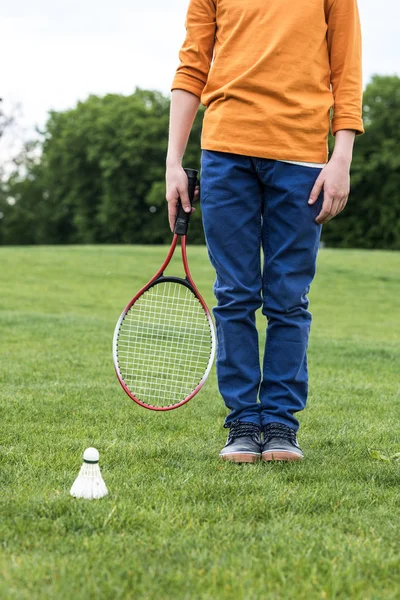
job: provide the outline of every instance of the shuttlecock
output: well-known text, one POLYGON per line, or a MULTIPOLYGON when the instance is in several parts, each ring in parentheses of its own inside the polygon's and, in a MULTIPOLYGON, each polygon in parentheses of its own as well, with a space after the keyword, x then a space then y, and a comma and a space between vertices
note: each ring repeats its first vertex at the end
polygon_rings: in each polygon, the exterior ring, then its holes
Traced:
POLYGON ((97 499, 109 494, 104 481, 101 475, 99 464, 99 452, 94 448, 87 448, 84 453, 83 458, 83 464, 78 475, 71 488, 70 493, 74 498, 97 499))

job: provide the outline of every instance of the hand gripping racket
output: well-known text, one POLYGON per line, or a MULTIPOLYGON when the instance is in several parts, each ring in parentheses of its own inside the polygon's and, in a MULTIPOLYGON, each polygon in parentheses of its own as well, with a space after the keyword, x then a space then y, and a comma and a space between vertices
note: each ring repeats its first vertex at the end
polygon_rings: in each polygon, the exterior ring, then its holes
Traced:
MULTIPOLYGON (((186 236, 191 213, 185 213, 179 199, 177 216, 172 243, 166 258, 160 268, 145 286, 136 294, 123 311, 116 325, 113 341, 113 360, 118 379, 125 392, 138 404, 149 409, 163 411, 178 408, 190 400, 202 387, 211 369, 215 352, 215 334, 210 312, 196 287, 189 270, 186 249, 186 236), (181 249, 185 278, 165 276, 164 272, 171 260, 177 245, 178 237, 181 237, 181 249)), ((198 172, 193 169, 185 169, 188 179, 189 202, 193 202, 198 172)))

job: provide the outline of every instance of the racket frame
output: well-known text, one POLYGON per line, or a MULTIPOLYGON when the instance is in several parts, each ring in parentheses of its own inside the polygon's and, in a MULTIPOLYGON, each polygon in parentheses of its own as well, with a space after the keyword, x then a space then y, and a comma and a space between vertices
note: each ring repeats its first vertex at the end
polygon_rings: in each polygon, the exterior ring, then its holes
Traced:
POLYGON ((181 235, 174 233, 173 239, 167 255, 163 263, 159 269, 144 287, 143 286, 127 305, 121 315, 116 325, 113 340, 113 359, 115 371, 120 384, 129 397, 138 404, 143 407, 151 410, 160 411, 167 411, 175 409, 183 405, 196 395, 203 386, 208 376, 214 361, 216 345, 216 341, 214 327, 211 314, 204 300, 200 294, 192 278, 188 264, 186 248, 186 235, 181 235), (184 399, 177 403, 165 406, 155 406, 144 402, 135 396, 133 392, 129 389, 123 379, 119 369, 117 356, 118 354, 118 337, 121 325, 127 313, 137 300, 147 291, 155 285, 165 281, 169 281, 182 284, 189 288, 194 294, 202 306, 209 322, 211 338, 211 349, 209 362, 206 370, 202 378, 194 390, 184 399), (164 276, 164 272, 173 257, 179 237, 181 238, 181 246, 182 260, 186 277, 185 279, 177 277, 168 276, 164 276))

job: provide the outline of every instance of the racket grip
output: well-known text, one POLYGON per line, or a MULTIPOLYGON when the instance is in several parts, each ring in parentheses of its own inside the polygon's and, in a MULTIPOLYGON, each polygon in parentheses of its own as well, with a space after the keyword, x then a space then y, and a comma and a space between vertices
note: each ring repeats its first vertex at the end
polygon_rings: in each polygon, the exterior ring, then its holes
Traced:
MULTIPOLYGON (((180 199, 178 202, 178 211, 177 218, 175 223, 174 232, 179 235, 186 235, 190 219, 191 213, 186 213, 183 209, 180 199)), ((188 178, 188 190, 189 200, 191 205, 193 204, 195 189, 198 182, 198 171, 194 169, 185 168, 184 170, 188 178)))

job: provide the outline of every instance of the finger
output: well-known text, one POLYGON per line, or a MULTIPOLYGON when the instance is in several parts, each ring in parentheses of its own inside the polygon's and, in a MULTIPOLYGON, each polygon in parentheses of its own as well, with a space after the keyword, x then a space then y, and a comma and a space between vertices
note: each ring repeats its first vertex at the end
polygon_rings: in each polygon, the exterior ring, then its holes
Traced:
POLYGON ((324 181, 323 177, 319 176, 315 182, 308 201, 308 204, 312 205, 316 202, 320 194, 323 187, 324 181))
POLYGON ((339 213, 340 199, 338 198, 333 198, 330 210, 330 216, 331 218, 335 217, 339 213))
POLYGON ((346 196, 341 199, 339 208, 338 213, 338 214, 343 211, 346 206, 348 198, 348 196, 346 196))
MULTIPOLYGON (((171 232, 174 232, 175 225, 177 216, 177 212, 175 213, 168 213, 169 223, 171 232)), ((194 212, 195 212, 196 209, 193 207, 191 209, 192 214, 194 212)))
POLYGON ((317 223, 321 225, 326 223, 332 218, 329 212, 323 209, 321 211, 315 220, 317 223))
POLYGON ((333 199, 329 195, 325 193, 322 208, 320 212, 317 216, 315 220, 318 224, 323 224, 330 220, 331 217, 332 219, 332 214, 331 212, 333 199))
POLYGON ((170 217, 176 218, 178 213, 178 210, 177 205, 173 205, 173 206, 168 205, 168 213, 170 217))
POLYGON ((342 197, 335 198, 332 202, 331 212, 332 218, 338 215, 343 209, 346 203, 346 197, 344 196, 340 196, 342 197))
POLYGON ((186 188, 178 188, 179 195, 182 206, 185 212, 191 212, 191 204, 189 200, 188 191, 187 185, 186 188))
POLYGON ((176 200, 173 202, 169 202, 168 205, 168 215, 170 227, 171 231, 173 232, 175 225, 177 214, 178 213, 176 200))
POLYGON ((341 198, 337 198, 333 201, 331 211, 332 217, 333 217, 337 216, 340 212, 340 207, 342 202, 341 198))
POLYGON ((327 223, 329 220, 333 218, 333 216, 330 211, 326 209, 322 209, 318 216, 317 215, 316 222, 321 225, 327 223))

